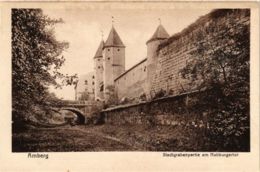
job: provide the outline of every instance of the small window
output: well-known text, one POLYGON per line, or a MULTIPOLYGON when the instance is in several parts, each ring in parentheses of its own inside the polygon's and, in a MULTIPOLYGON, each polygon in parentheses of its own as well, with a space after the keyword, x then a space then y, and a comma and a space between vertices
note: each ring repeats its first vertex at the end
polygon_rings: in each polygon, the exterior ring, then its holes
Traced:
POLYGON ((119 51, 120 51, 120 49, 116 49, 119 51))
POLYGON ((85 85, 88 85, 88 81, 86 79, 85 81, 85 85))
POLYGON ((110 51, 110 49, 107 50, 110 51))
POLYGON ((146 70, 146 65, 144 68, 144 73, 146 70))
POLYGON ((96 83, 92 82, 92 86, 93 85, 96 83))
POLYGON ((110 57, 106 58, 109 60, 110 60, 110 57))
POLYGON ((98 66, 98 69, 100 69, 100 66, 98 66))
POLYGON ((95 77, 93 74, 92 78, 94 79, 95 77))
POLYGON ((100 61, 100 59, 97 60, 100 61))

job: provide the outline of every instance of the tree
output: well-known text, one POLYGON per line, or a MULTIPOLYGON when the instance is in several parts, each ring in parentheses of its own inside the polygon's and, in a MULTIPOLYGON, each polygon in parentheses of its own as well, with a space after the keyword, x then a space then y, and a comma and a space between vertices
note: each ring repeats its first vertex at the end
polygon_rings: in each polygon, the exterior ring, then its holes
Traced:
POLYGON ((35 107, 42 108, 48 106, 49 95, 48 88, 51 85, 58 87, 62 86, 55 79, 64 79, 66 84, 74 84, 76 76, 70 76, 61 74, 59 71, 65 60, 61 53, 70 46, 67 42, 61 42, 56 40, 54 33, 54 25, 58 23, 62 23, 62 20, 50 19, 48 16, 44 15, 42 9, 12 9, 12 101, 13 121, 26 121, 32 115, 35 107))
POLYGON ((237 10, 226 10, 218 12, 225 13, 229 16, 225 24, 212 20, 205 29, 201 29, 196 38, 194 46, 195 50, 191 54, 191 59, 188 63, 187 66, 180 71, 183 77, 188 80, 189 89, 203 91, 193 97, 196 101, 196 105, 200 105, 207 108, 209 112, 209 116, 208 120, 210 125, 209 136, 214 144, 226 149, 232 150, 234 149, 245 150, 249 150, 249 81, 250 31, 249 22, 240 22, 236 19, 236 15, 240 15, 243 11, 246 17, 250 16, 250 11, 248 10, 241 11, 237 10))

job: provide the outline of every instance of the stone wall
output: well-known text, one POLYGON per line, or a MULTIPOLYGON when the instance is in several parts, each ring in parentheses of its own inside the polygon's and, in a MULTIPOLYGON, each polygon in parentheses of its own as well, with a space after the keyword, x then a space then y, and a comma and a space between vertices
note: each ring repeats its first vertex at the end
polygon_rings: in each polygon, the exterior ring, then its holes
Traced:
POLYGON ((192 126, 200 128, 205 127, 207 124, 206 117, 206 113, 201 110, 197 109, 193 109, 189 108, 189 99, 192 95, 181 94, 183 95, 174 96, 158 99, 153 101, 136 104, 122 106, 118 106, 114 108, 107 109, 102 112, 104 119, 105 123, 116 125, 139 125, 137 124, 144 125, 160 125, 183 126, 192 126))
POLYGON ((147 70, 146 67, 146 59, 144 59, 138 63, 121 75, 117 78, 115 80, 115 85, 117 93, 119 100, 120 100, 124 97, 131 98, 129 99, 135 98, 139 98, 141 94, 145 93, 146 85, 147 70))
POLYGON ((249 9, 227 9, 225 10, 216 10, 200 18, 195 22, 179 33, 175 34, 165 41, 161 43, 158 49, 158 58, 156 66, 156 71, 152 79, 152 83, 151 90, 154 94, 162 89, 166 91, 170 91, 174 94, 177 95, 190 89, 186 83, 188 81, 183 80, 179 72, 182 68, 186 66, 187 62, 192 58, 191 53, 195 49, 194 44, 198 41, 196 38, 198 34, 205 33, 203 31, 208 29, 211 24, 214 23, 225 31, 227 29, 231 22, 250 24, 250 16, 248 15, 249 9))

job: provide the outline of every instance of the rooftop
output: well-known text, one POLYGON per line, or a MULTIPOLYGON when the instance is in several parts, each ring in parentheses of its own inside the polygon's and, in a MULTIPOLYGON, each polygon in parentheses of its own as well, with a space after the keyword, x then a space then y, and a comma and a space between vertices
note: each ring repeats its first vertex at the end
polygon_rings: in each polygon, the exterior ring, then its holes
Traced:
POLYGON ((163 26, 160 24, 157 28, 154 34, 153 35, 147 42, 148 43, 154 40, 160 39, 164 39, 169 38, 169 35, 163 26))
POLYGON ((104 45, 104 41, 102 40, 98 48, 94 57, 94 58, 101 57, 102 57, 102 52, 104 45))
POLYGON ((119 36, 114 27, 112 26, 111 30, 107 39, 105 43, 104 48, 107 47, 125 47, 125 46, 119 36))

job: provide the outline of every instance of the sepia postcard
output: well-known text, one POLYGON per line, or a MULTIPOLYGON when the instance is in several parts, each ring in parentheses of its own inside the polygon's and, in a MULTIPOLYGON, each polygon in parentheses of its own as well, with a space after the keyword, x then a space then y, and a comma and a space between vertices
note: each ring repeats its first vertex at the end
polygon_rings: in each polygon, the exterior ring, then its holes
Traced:
POLYGON ((155 2, 139 1, 67 1, 21 2, 0 2, 0 62, 1 96, 0 157, 0 171, 53 171, 57 172, 104 171, 230 171, 256 172, 260 170, 259 159, 259 17, 259 4, 255 2, 201 2, 159 1, 155 2))

